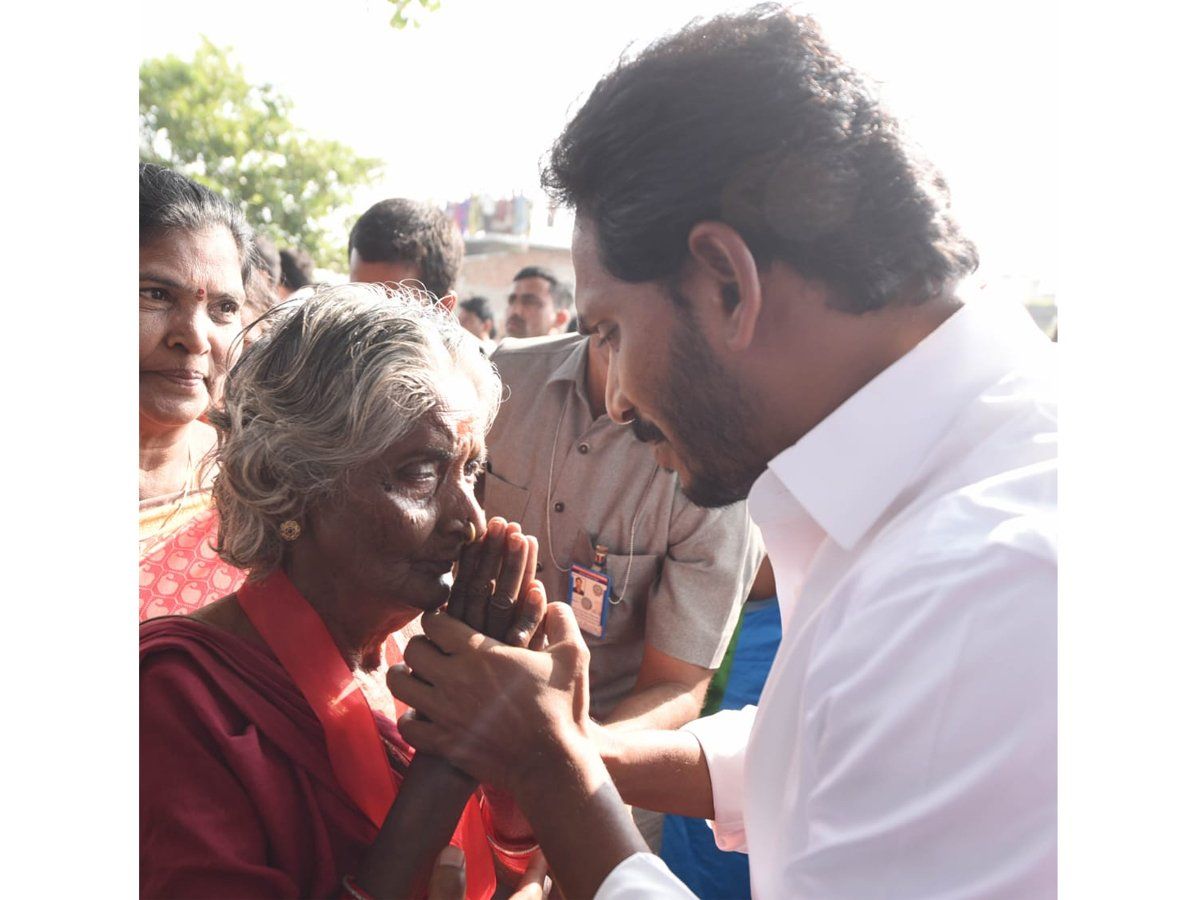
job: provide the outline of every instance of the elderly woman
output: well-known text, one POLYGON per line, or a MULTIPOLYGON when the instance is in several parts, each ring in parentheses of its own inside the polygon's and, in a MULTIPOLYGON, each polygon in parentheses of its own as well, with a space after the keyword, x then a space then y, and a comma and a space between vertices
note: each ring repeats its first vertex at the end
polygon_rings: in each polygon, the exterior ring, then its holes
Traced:
POLYGON ((475 786, 435 756, 415 758, 396 730, 398 709, 383 676, 401 658, 391 636, 421 613, 449 603, 451 613, 503 640, 526 646, 545 608, 544 590, 534 578, 536 542, 499 518, 485 524, 473 490, 484 459, 484 436, 499 403, 500 380, 477 346, 441 307, 365 285, 318 288, 310 299, 276 308, 268 334, 247 349, 229 377, 224 405, 209 414, 218 434, 215 496, 219 519, 220 557, 251 575, 239 590, 188 616, 155 618, 141 626, 141 895, 148 897, 411 897, 451 833, 466 856, 467 897, 490 897, 496 885, 494 863, 515 877, 536 853, 528 827, 505 796, 471 794, 475 786))
POLYGON ((139 167, 139 377, 140 619, 176 612, 188 613, 237 588, 243 573, 219 560, 211 546, 216 533, 208 484, 202 476, 200 463, 215 443, 214 429, 200 418, 217 396, 242 325, 242 310, 252 272, 253 236, 239 210, 215 194, 178 173, 145 163, 139 167))

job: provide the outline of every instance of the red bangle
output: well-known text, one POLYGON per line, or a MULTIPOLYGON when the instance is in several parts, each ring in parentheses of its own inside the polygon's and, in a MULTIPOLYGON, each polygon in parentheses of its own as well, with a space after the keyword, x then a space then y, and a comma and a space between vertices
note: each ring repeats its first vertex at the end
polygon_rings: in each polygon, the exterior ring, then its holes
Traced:
POLYGON ((495 825, 491 812, 491 805, 482 789, 478 793, 481 817, 484 825, 485 835, 490 846, 496 867, 506 875, 511 883, 516 883, 525 873, 533 857, 541 848, 537 842, 520 846, 507 846, 495 837, 495 825))
POLYGON ((489 844, 495 853, 516 859, 525 858, 531 856, 540 850, 540 845, 536 843, 522 847, 513 849, 505 846, 489 834, 485 834, 489 844))

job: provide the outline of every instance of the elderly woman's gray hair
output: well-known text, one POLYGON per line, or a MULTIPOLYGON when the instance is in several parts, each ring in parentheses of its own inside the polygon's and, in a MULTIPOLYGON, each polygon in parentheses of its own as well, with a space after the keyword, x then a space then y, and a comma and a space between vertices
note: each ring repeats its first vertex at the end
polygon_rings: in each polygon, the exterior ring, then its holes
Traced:
POLYGON ((500 398, 500 379, 477 342, 442 307, 420 293, 353 284, 319 287, 303 302, 288 301, 271 311, 267 335, 247 349, 228 377, 223 408, 210 410, 210 419, 219 434, 215 461, 221 466, 212 489, 219 514, 218 551, 221 558, 258 576, 279 566, 282 559, 281 522, 303 516, 308 504, 333 492, 350 469, 376 458, 414 427, 419 419, 442 402, 441 384, 455 370, 469 376, 478 389, 485 428, 494 420, 500 398))

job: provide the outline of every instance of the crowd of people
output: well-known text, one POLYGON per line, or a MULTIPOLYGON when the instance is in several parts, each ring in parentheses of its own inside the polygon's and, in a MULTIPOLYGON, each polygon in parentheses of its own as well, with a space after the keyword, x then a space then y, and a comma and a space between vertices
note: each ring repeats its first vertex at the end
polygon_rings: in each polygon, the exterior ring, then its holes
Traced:
POLYGON ((313 284, 312 259, 253 233, 236 204, 168 168, 140 165, 140 423, 141 887, 145 897, 914 897, 1040 897, 1054 894, 1056 863, 1056 423, 1052 345, 1024 312, 965 295, 978 252, 954 222, 944 182, 809 19, 772 5, 691 24, 617 64, 564 128, 542 173, 548 192, 576 213, 573 286, 543 267, 518 267, 502 316, 485 297, 456 294, 465 249, 458 225, 432 204, 389 198, 362 212, 347 237, 348 284, 313 284))

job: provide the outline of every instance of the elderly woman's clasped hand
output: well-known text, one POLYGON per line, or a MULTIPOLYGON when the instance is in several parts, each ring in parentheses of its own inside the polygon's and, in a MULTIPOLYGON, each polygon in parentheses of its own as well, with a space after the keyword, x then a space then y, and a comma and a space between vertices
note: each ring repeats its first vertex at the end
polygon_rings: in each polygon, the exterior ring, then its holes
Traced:
MULTIPOLYGON (((518 793, 522 772, 546 763, 555 743, 562 739, 588 741, 588 669, 590 654, 571 611, 563 604, 545 605, 543 591, 540 606, 544 613, 531 641, 503 643, 457 620, 447 612, 427 612, 421 619, 424 635, 408 644, 405 666, 392 667, 387 676, 389 688, 398 699, 422 713, 399 723, 404 739, 418 750, 439 755, 482 782, 518 793)), ((481 621, 480 600, 477 596, 462 617, 469 623, 481 621)), ((515 624, 525 628, 530 620, 518 612, 515 624)), ((539 608, 536 600, 529 609, 539 608)))
POLYGON ((523 535, 519 525, 496 517, 491 519, 479 539, 465 545, 458 562, 455 580, 447 606, 447 613, 479 632, 510 646, 528 647, 546 612, 546 590, 536 578, 538 543, 536 537, 523 535))
MULTIPOLYGON (((546 589, 536 578, 538 539, 522 534, 519 524, 492 517, 478 537, 465 543, 454 570, 454 580, 445 609, 437 614, 444 619, 458 619, 463 630, 521 649, 542 644, 540 629, 546 610, 546 589)), ((546 867, 541 854, 528 855, 536 850, 529 825, 511 794, 484 782, 482 788, 496 841, 492 847, 500 859, 505 858, 505 847, 514 848, 513 859, 528 867, 523 875, 511 872, 519 880, 509 883, 521 900, 536 900, 542 896, 546 867)), ((412 765, 410 776, 420 771, 423 782, 442 791, 445 811, 462 805, 452 795, 468 796, 475 788, 475 780, 455 770, 442 754, 419 753, 412 765)), ((466 875, 464 855, 454 847, 446 847, 430 874, 429 896, 435 900, 449 900, 463 896, 466 875)), ((441 652, 424 636, 414 636, 405 649, 406 662, 441 652)), ((448 834, 454 819, 437 822, 428 819, 426 839, 435 834, 448 834)), ((413 677, 403 663, 390 669, 388 679, 413 677)), ((418 717, 414 710, 398 723, 402 730, 418 717)), ((428 805, 417 801, 415 806, 429 812, 428 805)), ((475 531, 474 523, 469 525, 468 534, 475 531)))

